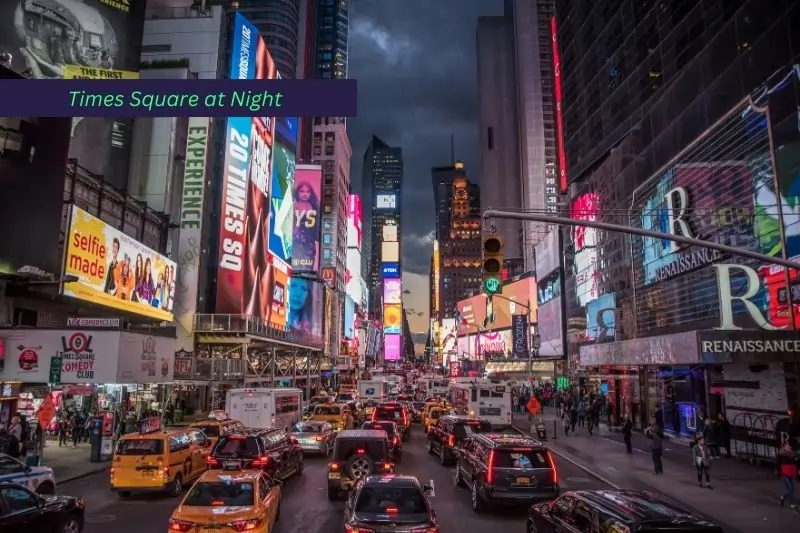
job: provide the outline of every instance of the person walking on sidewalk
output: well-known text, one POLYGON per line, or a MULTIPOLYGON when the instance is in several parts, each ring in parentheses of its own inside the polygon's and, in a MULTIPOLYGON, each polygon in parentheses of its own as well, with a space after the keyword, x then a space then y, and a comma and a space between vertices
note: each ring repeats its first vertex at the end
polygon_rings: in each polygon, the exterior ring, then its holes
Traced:
POLYGON ((569 411, 570 429, 572 433, 575 433, 576 424, 578 423, 579 417, 578 412, 578 408, 573 404, 569 411))
POLYGON ((651 441, 650 445, 651 453, 651 457, 653 462, 655 474, 663 474, 663 430, 656 422, 654 417, 652 424, 647 428, 646 435, 651 441))
POLYGON ((693 462, 697 473, 698 483, 700 487, 704 487, 703 481, 703 477, 705 477, 705 487, 711 489, 710 480, 710 466, 711 456, 708 447, 702 434, 696 434, 695 440, 692 444, 692 452, 693 462))
POLYGON ((731 458, 731 428, 730 423, 723 413, 719 413, 718 416, 718 444, 720 448, 724 448, 726 458, 731 458))
POLYGON ((584 427, 586 419, 587 413, 587 409, 586 404, 583 399, 578 406, 577 410, 578 422, 578 427, 584 427))
POLYGON ((564 408, 562 411, 561 417, 564 429, 565 436, 569 435, 571 423, 570 422, 570 412, 564 408))
POLYGON ((776 461, 778 465, 779 472, 785 492, 779 499, 779 503, 783 507, 788 499, 792 511, 798 512, 797 500, 795 494, 796 489, 795 480, 798 474, 797 455, 789 442, 785 442, 776 457, 776 461))
POLYGON ((632 454, 632 437, 633 423, 630 414, 626 414, 624 420, 622 427, 622 432, 627 454, 632 454))

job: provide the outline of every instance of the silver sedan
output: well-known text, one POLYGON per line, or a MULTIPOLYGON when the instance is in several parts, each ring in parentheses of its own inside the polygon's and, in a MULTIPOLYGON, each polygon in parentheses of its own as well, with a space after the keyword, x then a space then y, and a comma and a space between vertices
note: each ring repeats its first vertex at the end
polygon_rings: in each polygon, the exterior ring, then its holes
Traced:
POLYGON ((336 433, 332 425, 328 422, 316 421, 304 421, 296 424, 292 429, 292 435, 298 442, 304 453, 314 453, 321 454, 326 456, 330 454, 333 448, 336 433))

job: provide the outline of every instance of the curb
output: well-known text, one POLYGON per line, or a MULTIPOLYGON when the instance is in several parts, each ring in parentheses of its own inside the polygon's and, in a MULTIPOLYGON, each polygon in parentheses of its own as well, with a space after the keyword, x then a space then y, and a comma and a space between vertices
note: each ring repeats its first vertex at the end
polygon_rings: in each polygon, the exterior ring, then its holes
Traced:
POLYGON ((79 474, 59 480, 57 479, 56 481, 59 486, 92 476, 93 475, 104 472, 108 470, 109 466, 105 466, 101 467, 98 467, 83 473, 79 474))
MULTIPOLYGON (((561 452, 552 447, 548 447, 549 450, 562 459, 581 469, 589 475, 617 490, 622 490, 622 487, 618 484, 609 480, 608 478, 594 470, 580 463, 563 452, 561 452)), ((529 432, 512 425, 513 429, 524 435, 529 435, 529 432)))

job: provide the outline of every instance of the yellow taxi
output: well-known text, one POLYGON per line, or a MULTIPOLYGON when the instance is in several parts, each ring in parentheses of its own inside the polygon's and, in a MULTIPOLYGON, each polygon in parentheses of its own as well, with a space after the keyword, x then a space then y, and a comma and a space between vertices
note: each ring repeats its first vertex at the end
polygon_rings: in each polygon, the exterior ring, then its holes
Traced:
POLYGON ((345 430, 353 428, 354 424, 354 416, 349 406, 345 404, 321 404, 314 406, 311 415, 311 421, 329 422, 337 430, 345 430))
POLYGON ((280 515, 281 491, 281 482, 272 480, 260 470, 228 471, 212 470, 203 474, 189 491, 179 506, 174 510, 168 523, 169 533, 217 533, 221 530, 239 532, 268 533, 272 531, 280 515))
POLYGON ((380 401, 373 399, 368 399, 362 403, 362 414, 361 418, 365 420, 370 420, 375 409, 379 405, 380 401))
POLYGON ((426 434, 431 427, 437 423, 438 419, 445 415, 450 413, 451 410, 442 406, 436 406, 428 410, 426 418, 424 418, 424 430, 426 434))
POLYGON ((423 427, 426 433, 429 426, 430 414, 430 410, 435 409, 442 408, 442 403, 436 399, 432 401, 427 401, 422 409, 421 415, 423 427))
POLYGON ((206 458, 211 448, 211 442, 201 430, 188 428, 178 429, 161 429, 160 423, 150 423, 148 431, 124 435, 118 440, 113 455, 110 471, 110 482, 111 490, 123 498, 134 492, 154 492, 165 491, 176 497, 182 493, 184 486, 198 478, 206 469, 206 458))
POLYGON ((190 429, 194 429, 201 430, 208 438, 211 442, 213 446, 219 438, 220 436, 232 433, 239 429, 245 427, 242 423, 238 421, 230 419, 214 419, 210 418, 204 420, 196 421, 189 426, 190 429))

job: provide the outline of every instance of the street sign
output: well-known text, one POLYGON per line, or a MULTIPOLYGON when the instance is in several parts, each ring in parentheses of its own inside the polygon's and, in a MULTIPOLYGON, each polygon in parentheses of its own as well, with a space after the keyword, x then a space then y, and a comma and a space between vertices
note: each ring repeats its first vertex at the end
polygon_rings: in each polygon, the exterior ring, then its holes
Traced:
POLYGON ((37 419, 43 431, 46 431, 48 424, 54 419, 56 412, 56 408, 53 402, 50 393, 45 398, 36 414, 37 419))
POLYGON ((52 386, 59 386, 61 383, 61 376, 63 360, 62 356, 52 356, 50 361, 49 378, 48 382, 52 386))
POLYGON ((527 409, 531 415, 536 416, 541 408, 541 406, 539 402, 536 398, 532 396, 526 406, 527 409))

